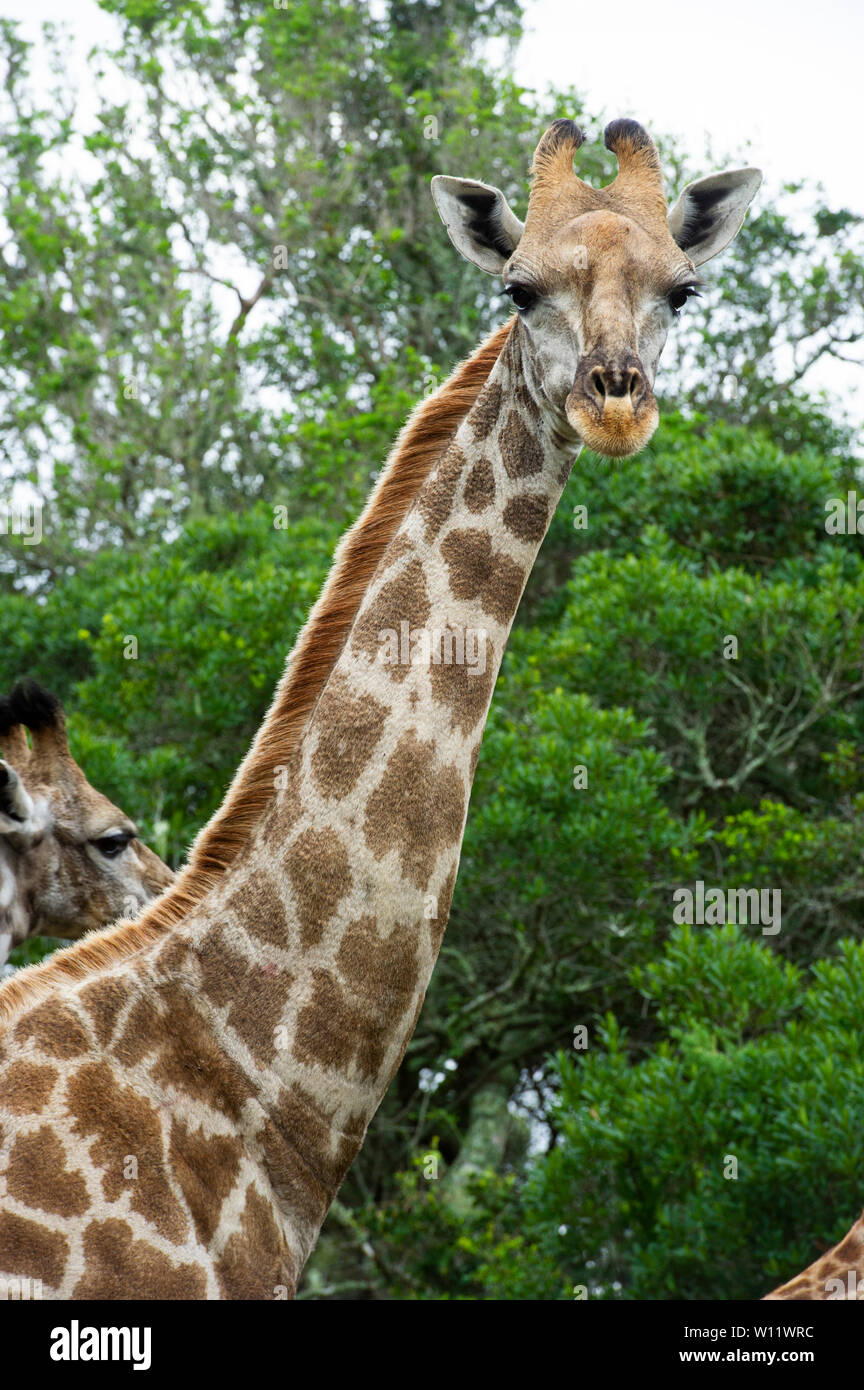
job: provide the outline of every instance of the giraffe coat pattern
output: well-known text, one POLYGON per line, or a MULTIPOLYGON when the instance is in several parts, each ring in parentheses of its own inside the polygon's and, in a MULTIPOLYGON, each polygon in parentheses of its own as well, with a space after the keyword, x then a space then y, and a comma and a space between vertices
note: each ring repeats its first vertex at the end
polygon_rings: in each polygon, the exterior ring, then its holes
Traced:
POLYGON ((585 439, 615 456, 641 448, 657 423, 652 381, 670 319, 669 292, 735 234, 756 185, 732 181, 722 227, 702 221, 690 255, 668 226, 656 151, 641 126, 618 122, 606 131, 620 170, 609 189, 587 191, 572 169, 582 134, 567 121, 554 123, 539 144, 525 228, 494 189, 468 181, 437 179, 436 201, 457 248, 488 272, 533 277, 538 305, 499 328, 409 420, 360 520, 340 544, 328 583, 295 647, 269 713, 218 814, 202 832, 174 886, 136 921, 118 925, 6 983, 0 1000, 0 1274, 41 1279, 45 1296, 61 1298, 269 1299, 292 1295, 321 1225, 412 1036, 445 930, 480 743, 496 677, 521 595, 577 453, 585 439), (425 632, 430 659, 383 660, 385 636, 425 632), (573 263, 574 237, 590 252, 588 277, 573 263), (476 662, 447 660, 444 653, 466 649, 469 633, 476 662))

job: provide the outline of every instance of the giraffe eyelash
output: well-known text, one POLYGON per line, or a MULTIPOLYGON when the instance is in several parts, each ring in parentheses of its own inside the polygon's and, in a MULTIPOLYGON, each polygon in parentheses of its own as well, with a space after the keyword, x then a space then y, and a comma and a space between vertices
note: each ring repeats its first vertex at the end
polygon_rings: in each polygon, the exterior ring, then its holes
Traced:
POLYGON ((700 281, 692 281, 673 287, 667 295, 667 302, 674 316, 679 318, 681 310, 689 299, 693 297, 701 297, 700 281))
POLYGON ((536 291, 526 284, 519 282, 512 282, 504 286, 503 294, 510 298, 515 308, 520 312, 526 312, 535 305, 539 297, 536 291))

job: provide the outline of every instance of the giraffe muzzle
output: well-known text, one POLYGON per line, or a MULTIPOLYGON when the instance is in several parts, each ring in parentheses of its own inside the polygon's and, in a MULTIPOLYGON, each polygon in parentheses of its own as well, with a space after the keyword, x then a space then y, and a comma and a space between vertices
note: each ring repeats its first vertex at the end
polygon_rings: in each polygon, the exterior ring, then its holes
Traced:
POLYGON ((565 405, 567 419, 589 448, 600 454, 613 457, 624 457, 635 453, 646 445, 660 420, 657 404, 641 363, 633 353, 626 353, 608 356, 594 353, 583 358, 579 364, 573 386, 565 405))

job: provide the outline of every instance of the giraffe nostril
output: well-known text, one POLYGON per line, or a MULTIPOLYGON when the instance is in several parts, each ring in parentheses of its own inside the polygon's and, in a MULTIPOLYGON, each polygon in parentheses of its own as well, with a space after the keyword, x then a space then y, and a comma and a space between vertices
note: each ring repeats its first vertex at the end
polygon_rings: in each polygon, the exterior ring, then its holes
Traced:
POLYGON ((628 401, 634 410, 646 393, 647 385, 641 366, 619 359, 613 358, 608 361, 596 362, 588 368, 582 379, 584 395, 603 411, 613 399, 628 401))
POLYGON ((595 367, 590 372, 589 379, 595 393, 601 400, 605 400, 606 394, 606 387, 603 370, 599 367, 595 367))

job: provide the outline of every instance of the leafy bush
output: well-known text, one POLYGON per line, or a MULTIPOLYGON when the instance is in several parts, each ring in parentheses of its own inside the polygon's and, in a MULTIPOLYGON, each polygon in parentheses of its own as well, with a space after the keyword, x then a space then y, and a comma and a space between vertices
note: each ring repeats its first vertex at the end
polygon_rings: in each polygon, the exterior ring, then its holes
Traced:
POLYGON ((676 928, 658 961, 634 969, 630 981, 663 1030, 654 1048, 634 1050, 611 1014, 594 1031, 586 1052, 559 1053, 556 1066, 557 1098, 548 1111, 555 1145, 523 1174, 479 1172, 468 1183, 474 1205, 456 1215, 445 1181, 426 1181, 420 1160, 402 1179, 399 1198, 361 1211, 368 1238, 374 1239, 388 1294, 403 1297, 666 1299, 756 1299, 793 1274, 843 1235, 861 1207, 860 1175, 864 1154, 860 1117, 864 1104, 864 1060, 860 1048, 860 1021, 864 1004, 864 945, 846 940, 806 975, 734 926, 699 930, 676 928))

